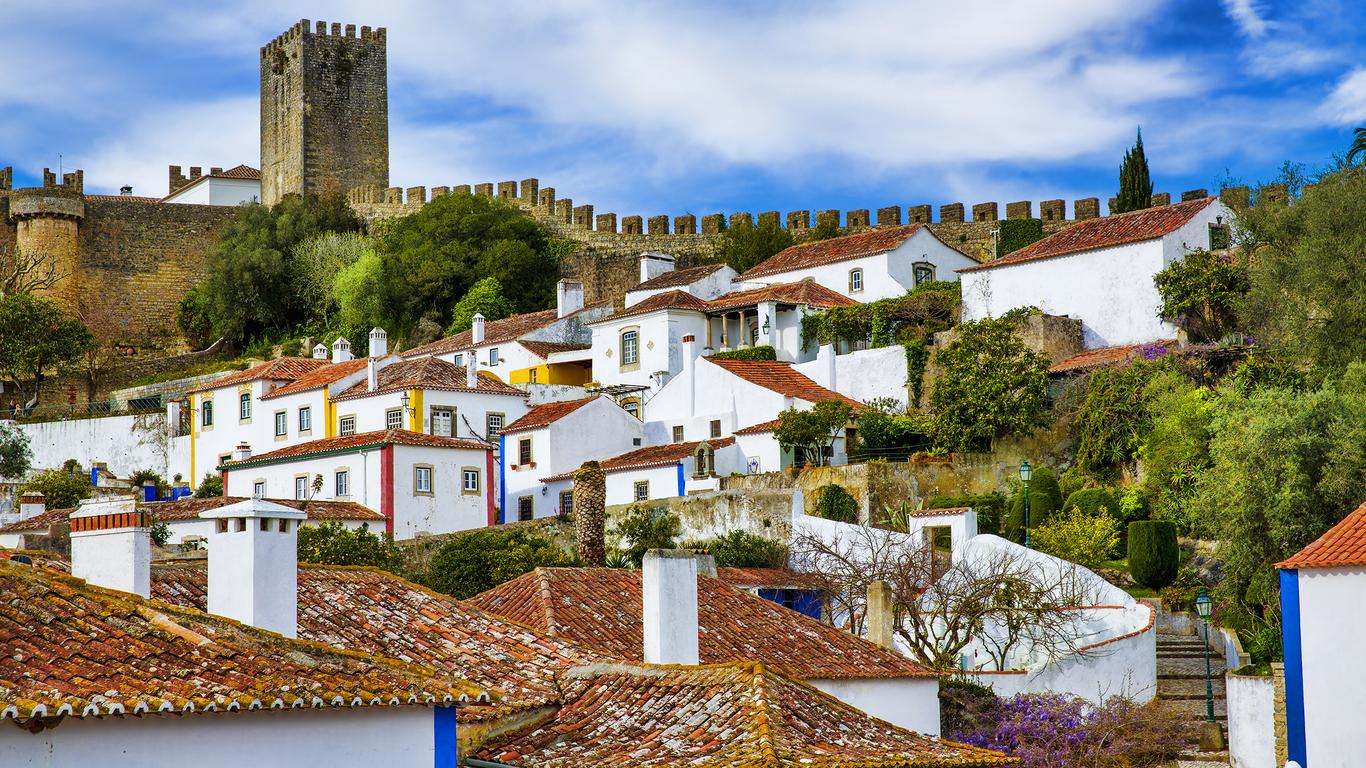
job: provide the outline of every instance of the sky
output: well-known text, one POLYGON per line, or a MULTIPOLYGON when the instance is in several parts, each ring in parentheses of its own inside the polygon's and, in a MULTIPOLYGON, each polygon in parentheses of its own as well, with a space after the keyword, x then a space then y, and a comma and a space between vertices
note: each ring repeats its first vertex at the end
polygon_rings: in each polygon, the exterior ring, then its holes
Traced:
POLYGON ((129 183, 137 195, 165 195, 168 165, 258 166, 258 49, 301 18, 387 27, 391 185, 429 187, 535 177, 564 197, 622 215, 877 208, 887 205, 1031 201, 1115 195, 1120 159, 1141 126, 1156 192, 1273 180, 1287 161, 1319 169, 1345 150, 1353 128, 1366 122, 1366 3, 1347 0, 969 0, 649 2, 645 0, 468 2, 239 0, 162 2, 126 0, 0 0, 0 48, 8 53, 0 88, 0 166, 13 165, 16 186, 35 183, 44 167, 84 170, 87 192, 111 193, 129 183))

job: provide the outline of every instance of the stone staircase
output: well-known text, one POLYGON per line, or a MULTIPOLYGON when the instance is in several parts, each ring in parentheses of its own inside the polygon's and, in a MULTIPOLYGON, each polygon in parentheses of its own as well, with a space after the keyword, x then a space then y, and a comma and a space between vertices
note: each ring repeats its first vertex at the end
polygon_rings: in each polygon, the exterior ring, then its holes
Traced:
MULTIPOLYGON (((1206 700, 1205 647, 1201 636, 1158 633, 1157 642, 1157 698, 1165 707, 1185 715, 1193 722, 1203 722, 1207 716, 1206 700)), ((1224 679, 1225 665, 1222 656, 1212 652, 1210 656, 1210 672, 1213 684, 1214 715, 1227 734, 1227 716, 1224 679)), ((1228 753, 1224 751, 1212 752, 1192 752, 1182 756, 1177 765, 1183 768, 1209 768, 1228 765, 1228 753)))

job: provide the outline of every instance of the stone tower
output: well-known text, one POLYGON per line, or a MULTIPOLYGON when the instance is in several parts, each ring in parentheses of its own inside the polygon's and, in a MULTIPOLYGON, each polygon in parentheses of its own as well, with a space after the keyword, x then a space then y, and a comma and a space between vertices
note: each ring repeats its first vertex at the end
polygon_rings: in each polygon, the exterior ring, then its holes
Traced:
POLYGON ((50 170, 44 168, 42 187, 12 189, 10 193, 8 218, 15 227, 14 247, 17 252, 46 254, 54 260, 59 280, 51 288, 38 292, 71 310, 78 306, 80 297, 81 262, 79 244, 79 228, 85 217, 85 200, 83 190, 83 172, 79 170, 64 174, 60 182, 50 170))
POLYGON ((270 206, 286 194, 333 191, 344 193, 363 184, 388 187, 388 137, 386 35, 384 28, 357 27, 319 21, 314 28, 308 20, 302 20, 260 50, 260 89, 261 186, 263 203, 270 206))

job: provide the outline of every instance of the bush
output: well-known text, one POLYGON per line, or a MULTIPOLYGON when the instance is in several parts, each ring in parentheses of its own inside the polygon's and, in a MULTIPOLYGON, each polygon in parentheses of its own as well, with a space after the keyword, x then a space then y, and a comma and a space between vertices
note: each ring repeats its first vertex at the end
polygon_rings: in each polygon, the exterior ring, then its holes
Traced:
POLYGON ((444 544, 432 558, 427 574, 422 580, 427 586, 460 599, 466 599, 540 567, 576 566, 577 560, 544 536, 522 528, 489 528, 459 534, 444 544))
POLYGON ((717 567, 764 567, 781 568, 787 566, 788 550, 786 546, 777 541, 741 530, 734 530, 722 536, 708 539, 687 541, 680 545, 683 549, 706 550, 714 557, 717 567))
POLYGON ((1033 531, 1031 539, 1032 546, 1040 551, 1082 566, 1093 569, 1112 559, 1120 543, 1120 525, 1116 518, 1103 509, 1099 514, 1088 514, 1073 508, 1055 517, 1033 531))
POLYGON ((997 703, 997 697, 991 688, 966 680, 951 677, 940 679, 939 694, 941 725, 940 733, 953 733, 976 732, 991 726, 986 717, 994 711, 997 703))
POLYGON ((211 473, 207 473, 195 491, 195 498, 208 498, 223 496, 223 484, 221 475, 211 473))
POLYGON ((850 454, 864 458, 881 458, 897 461, 905 461, 912 453, 930 447, 929 421, 925 416, 907 414, 899 401, 893 398, 880 398, 867 402, 868 407, 857 414, 856 445, 850 446, 850 454))
POLYGON ((625 557, 632 567, 640 568, 645 554, 649 549, 672 549, 676 547, 676 538, 681 531, 681 523, 676 515, 666 512, 660 513, 642 505, 633 505, 607 534, 614 540, 615 546, 625 557))
POLYGON ((938 509, 960 507, 970 507, 974 509, 977 516, 978 531, 981 533, 1000 534, 1003 519, 1006 515, 1007 500, 1003 494, 997 493, 960 496, 939 496, 928 499, 924 505, 926 509, 938 509))
POLYGON ((834 483, 829 483, 816 490, 817 498, 815 510, 816 515, 825 519, 848 523, 858 523, 859 505, 858 501, 841 486, 834 483))
POLYGON ((170 486, 160 474, 151 469, 142 469, 135 472, 129 476, 128 481, 141 498, 141 487, 149 482, 156 487, 157 497, 162 498, 169 492, 170 486))
POLYGON ((0 478, 8 477, 16 479, 21 478, 27 473, 31 465, 32 453, 28 436, 16 426, 4 424, 0 424, 0 478))
POLYGON ((1130 523, 1128 530, 1128 560, 1131 574, 1137 583, 1152 589, 1159 590, 1171 584, 1177 578, 1180 561, 1176 526, 1168 521, 1138 521, 1130 523))
POLYGON ((41 472, 32 477, 23 488, 21 492, 39 492, 44 494, 46 509, 63 509, 76 507, 81 500, 88 498, 94 493, 90 477, 80 465, 41 472))
POLYGON ((1118 489, 1111 487, 1094 487, 1080 489, 1066 496, 1061 508, 1063 511, 1076 510, 1088 515, 1096 515, 1104 511, 1116 515, 1120 513, 1121 497, 1118 489))
POLYGON ((1152 427, 1147 386, 1155 371, 1153 364, 1137 362, 1128 366, 1100 369, 1089 375, 1085 399, 1074 421, 1073 429, 1077 442, 1077 464, 1086 472, 1102 476, 1112 473, 1115 468, 1134 459, 1152 427))
POLYGON ((987 319, 958 326, 958 338, 935 353, 933 361, 941 371, 930 394, 930 404, 934 414, 935 445, 947 451, 988 450, 995 438, 1011 434, 1027 434, 1047 423, 1048 359, 1027 347, 1015 334, 1015 325, 1009 321, 987 319))
POLYGON ((307 525, 299 528, 297 545, 298 557, 300 562, 334 565, 357 566, 370 566, 392 571, 398 567, 402 560, 401 552, 388 535, 381 536, 370 532, 367 526, 352 530, 338 522, 328 522, 321 525, 307 525))
POLYGON ((150 528, 150 537, 153 544, 158 547, 165 547, 170 537, 171 532, 168 523, 161 521, 157 521, 150 528))
MULTIPOLYGON (((1045 467, 1036 467, 1033 472, 1029 486, 1029 522, 1031 531, 1047 523, 1050 517, 1061 507, 1062 498, 1056 477, 1052 469, 1045 467)), ((1025 512, 1023 483, 1011 499, 1010 509, 1004 524, 1002 535, 1011 540, 1021 544, 1024 540, 1025 512)))
POLYGON ((775 349, 767 344, 762 346, 747 347, 713 354, 709 359, 728 360, 771 361, 776 361, 777 357, 775 349))

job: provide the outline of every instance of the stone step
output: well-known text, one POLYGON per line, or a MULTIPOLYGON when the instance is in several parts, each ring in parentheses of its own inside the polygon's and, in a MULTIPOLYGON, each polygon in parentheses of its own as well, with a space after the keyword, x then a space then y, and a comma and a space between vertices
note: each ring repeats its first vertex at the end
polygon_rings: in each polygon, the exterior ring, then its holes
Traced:
MULTIPOLYGON (((1204 677, 1171 678, 1158 678, 1157 693, 1160 698, 1188 697, 1187 696, 1203 699, 1206 694, 1206 686, 1204 677)), ((1214 679, 1212 688, 1215 699, 1225 697, 1225 687, 1222 679, 1214 679)))
MULTIPOLYGON (((1203 697, 1188 699, 1169 699, 1158 697, 1163 707, 1195 722, 1202 721, 1206 718, 1206 703, 1203 697)), ((1215 699, 1214 703, 1215 719, 1221 722, 1226 722, 1227 718, 1226 703, 1223 699, 1215 699)))

